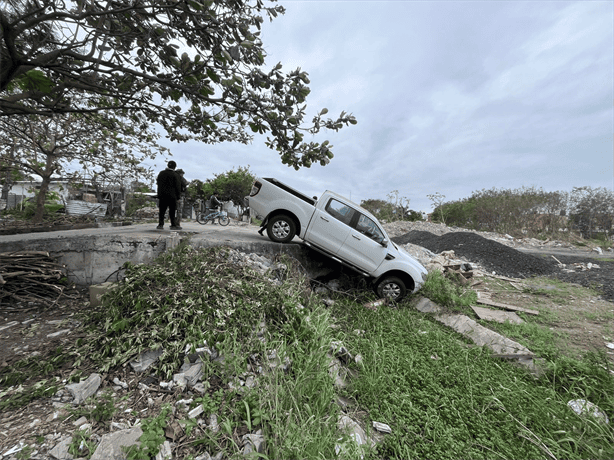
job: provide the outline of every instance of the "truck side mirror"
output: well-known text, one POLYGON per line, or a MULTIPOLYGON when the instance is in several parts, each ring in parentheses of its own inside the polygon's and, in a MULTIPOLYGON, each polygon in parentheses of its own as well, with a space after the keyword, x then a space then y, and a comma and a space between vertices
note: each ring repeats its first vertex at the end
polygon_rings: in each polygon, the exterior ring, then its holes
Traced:
POLYGON ((386 248, 388 247, 389 242, 388 240, 384 238, 381 242, 381 245, 386 248))

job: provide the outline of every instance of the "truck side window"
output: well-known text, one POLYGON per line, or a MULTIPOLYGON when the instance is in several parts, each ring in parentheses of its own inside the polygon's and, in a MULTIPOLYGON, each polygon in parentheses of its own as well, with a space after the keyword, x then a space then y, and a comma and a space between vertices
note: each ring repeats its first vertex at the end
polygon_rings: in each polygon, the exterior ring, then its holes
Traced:
POLYGON ((331 199, 325 208, 328 214, 329 214, 336 219, 346 224, 346 225, 350 225, 353 216, 356 211, 344 204, 334 199, 331 199))
POLYGON ((380 243, 384 240, 384 236, 379 228, 372 219, 366 216, 361 214, 359 218, 356 226, 356 230, 364 234, 375 241, 380 243))

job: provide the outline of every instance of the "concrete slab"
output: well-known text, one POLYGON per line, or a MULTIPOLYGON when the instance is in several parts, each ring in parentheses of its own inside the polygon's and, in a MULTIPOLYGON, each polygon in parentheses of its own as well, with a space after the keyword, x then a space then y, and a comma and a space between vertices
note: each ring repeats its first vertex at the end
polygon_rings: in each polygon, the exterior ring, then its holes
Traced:
POLYGON ((258 227, 243 222, 233 221, 226 227, 211 224, 201 225, 196 222, 183 221, 181 231, 170 231, 168 226, 163 230, 156 230, 156 223, 137 224, 119 227, 89 228, 50 232, 12 235, 0 235, 0 252, 9 252, 25 250, 37 250, 49 252, 52 257, 57 257, 60 263, 67 267, 69 280, 79 285, 87 286, 122 279, 120 269, 127 260, 136 263, 148 263, 164 252, 177 246, 180 242, 188 239, 194 247, 228 246, 241 251, 273 254, 284 253, 298 255, 305 250, 297 237, 291 244, 274 243, 266 237, 258 234, 258 227))
POLYGON ((509 323, 519 324, 524 322, 516 313, 512 312, 497 310, 475 306, 471 306, 472 309, 480 319, 491 321, 495 321, 500 323, 511 322, 509 323))
POLYGON ((496 354, 503 355, 533 356, 532 352, 522 345, 487 328, 482 326, 472 319, 464 315, 456 314, 442 314, 435 317, 438 321, 469 338, 478 346, 485 346, 490 349, 496 354))

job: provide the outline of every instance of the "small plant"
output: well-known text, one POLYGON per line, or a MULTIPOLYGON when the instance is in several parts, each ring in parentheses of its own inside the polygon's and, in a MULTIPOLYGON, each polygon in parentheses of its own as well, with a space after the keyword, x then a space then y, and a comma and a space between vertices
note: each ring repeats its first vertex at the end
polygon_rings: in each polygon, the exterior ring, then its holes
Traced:
POLYGON ((219 409, 220 405, 224 398, 224 392, 220 389, 215 392, 211 395, 209 394, 205 394, 201 397, 194 399, 194 407, 201 405, 203 408, 205 414, 209 415, 216 412, 219 409))
POLYGON ((27 460, 31 458, 32 453, 34 450, 33 446, 26 445, 18 452, 17 452, 15 456, 17 460, 27 460))
POLYGON ((473 290, 468 290, 448 279, 440 272, 436 270, 427 275, 427 277, 420 291, 423 295, 439 305, 450 308, 466 307, 477 301, 477 295, 473 290))
POLYGON ((90 434, 88 430, 76 430, 73 434, 71 443, 67 451, 75 458, 83 457, 90 458, 93 454, 96 448, 96 444, 90 439, 90 434))
POLYGON ((108 392, 101 395, 101 399, 97 400, 90 396, 86 402, 85 406, 70 410, 70 413, 76 417, 85 416, 89 421, 98 422, 105 422, 111 420, 117 410, 114 404, 114 399, 110 393, 108 392))
POLYGON ((165 405, 158 416, 151 418, 142 420, 141 426, 143 433, 139 439, 140 445, 134 445, 125 449, 127 456, 127 460, 140 460, 153 458, 160 452, 160 447, 165 440, 164 429, 167 423, 167 417, 171 410, 170 405, 165 405))

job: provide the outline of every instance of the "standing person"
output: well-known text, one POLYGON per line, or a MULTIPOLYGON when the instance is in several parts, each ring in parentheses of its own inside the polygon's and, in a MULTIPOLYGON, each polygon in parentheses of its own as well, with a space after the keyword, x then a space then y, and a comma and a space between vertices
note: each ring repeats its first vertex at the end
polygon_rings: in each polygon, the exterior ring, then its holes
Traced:
MULTIPOLYGON (((215 190, 210 198, 209 203, 210 210, 211 212, 215 209, 216 210, 220 210, 216 208, 223 206, 222 205, 222 204, 218 197, 218 194, 215 190)), ((214 220, 212 220, 212 223, 215 224, 214 220)))
POLYGON ((185 200, 185 194, 187 190, 188 181, 185 178, 183 169, 177 169, 176 172, 180 178, 181 188, 181 192, 180 197, 177 204, 176 223, 177 226, 180 227, 182 218, 183 208, 185 200))
POLYGON ((212 209, 223 206, 222 205, 222 204, 218 197, 218 193, 216 192, 214 192, 210 198, 210 209, 212 209))
POLYGON ((170 230, 182 230, 175 220, 176 216, 177 202, 181 195, 181 183, 179 175, 175 172, 176 162, 171 160, 167 163, 167 168, 159 173, 157 179, 157 189, 159 204, 159 224, 156 229, 164 229, 164 218, 168 208, 171 224, 170 230))

